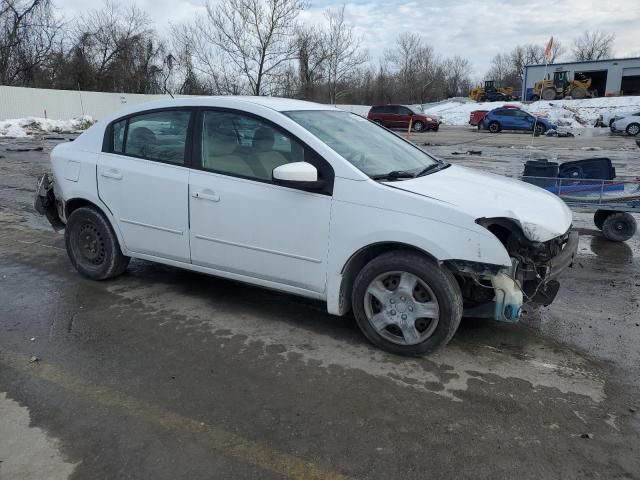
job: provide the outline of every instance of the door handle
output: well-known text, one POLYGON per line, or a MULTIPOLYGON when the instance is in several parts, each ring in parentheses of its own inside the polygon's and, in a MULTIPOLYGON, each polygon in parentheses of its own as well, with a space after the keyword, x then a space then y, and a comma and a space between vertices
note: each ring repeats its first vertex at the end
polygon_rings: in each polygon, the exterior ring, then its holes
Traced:
POLYGON ((200 192, 194 192, 192 196, 199 199, 206 200, 214 202, 219 202, 220 200, 220 196, 216 194, 200 192))
POLYGON ((120 180, 124 177, 123 176, 118 170, 112 169, 108 169, 110 170, 104 170, 101 172, 101 176, 107 178, 111 178, 116 180, 120 180))

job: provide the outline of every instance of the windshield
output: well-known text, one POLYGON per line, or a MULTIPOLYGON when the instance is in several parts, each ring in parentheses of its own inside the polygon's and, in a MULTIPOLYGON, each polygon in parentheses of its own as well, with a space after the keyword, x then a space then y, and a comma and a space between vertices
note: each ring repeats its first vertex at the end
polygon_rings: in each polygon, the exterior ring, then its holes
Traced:
POLYGON ((316 136, 353 165, 371 177, 384 176, 392 172, 410 172, 416 175, 431 165, 436 165, 440 163, 425 152, 391 132, 355 114, 338 111, 292 111, 285 114, 316 136))

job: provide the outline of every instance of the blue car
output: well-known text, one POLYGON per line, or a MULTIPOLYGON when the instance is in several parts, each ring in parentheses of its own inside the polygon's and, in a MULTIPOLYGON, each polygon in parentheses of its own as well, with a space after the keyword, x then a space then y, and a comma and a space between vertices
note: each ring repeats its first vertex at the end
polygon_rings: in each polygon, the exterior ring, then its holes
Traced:
POLYGON ((533 131, 534 125, 536 132, 541 134, 552 129, 557 129, 557 126, 546 119, 541 117, 537 117, 537 122, 535 116, 519 108, 497 108, 489 112, 482 121, 483 128, 487 129, 492 133, 497 133, 503 130, 512 130, 533 131))

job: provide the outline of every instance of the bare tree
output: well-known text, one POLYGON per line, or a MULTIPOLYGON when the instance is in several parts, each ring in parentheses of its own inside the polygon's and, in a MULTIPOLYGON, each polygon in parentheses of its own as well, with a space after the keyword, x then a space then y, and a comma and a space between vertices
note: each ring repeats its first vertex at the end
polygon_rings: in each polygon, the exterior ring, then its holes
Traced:
POLYGON ((151 59, 157 59, 159 51, 152 37, 152 32, 147 14, 133 5, 125 8, 110 0, 106 0, 103 7, 92 11, 80 17, 76 25, 74 35, 74 48, 90 67, 93 77, 93 87, 105 91, 115 91, 122 90, 139 92, 140 88, 130 85, 129 79, 132 74, 133 62, 139 62, 147 75, 151 59))
POLYGON ((436 78, 439 71, 433 48, 426 44, 423 37, 414 33, 404 33, 399 35, 393 48, 385 51, 385 59, 391 66, 396 73, 397 79, 395 93, 404 103, 423 103, 428 99, 433 89, 436 78))
POLYGON ((360 39, 354 34, 353 27, 346 23, 344 15, 345 11, 345 5, 336 11, 330 10, 325 11, 325 16, 328 22, 328 29, 325 35, 325 44, 328 51, 328 59, 327 78, 329 90, 329 102, 335 104, 341 92, 338 89, 338 85, 347 80, 350 76, 355 74, 357 69, 368 60, 368 55, 360 50, 360 39))
POLYGON ((264 88, 264 83, 283 71, 287 62, 295 58, 295 48, 292 38, 294 34, 298 15, 305 6, 304 0, 226 0, 215 6, 209 2, 207 6, 207 25, 199 24, 208 40, 220 49, 225 59, 234 65, 247 82, 251 94, 260 95, 264 88))
POLYGON ((202 86, 210 93, 217 95, 223 95, 227 94, 236 95, 247 91, 244 77, 237 74, 237 69, 235 70, 225 62, 224 55, 213 42, 214 32, 208 19, 196 19, 195 24, 171 25, 173 49, 177 52, 176 57, 180 59, 177 70, 181 72, 183 77, 182 85, 178 90, 190 89, 198 84, 196 80, 198 76, 202 78, 202 86))
POLYGON ((24 85, 32 83, 38 70, 49 57, 60 34, 62 24, 54 15, 49 0, 0 0, 0 83, 7 85, 24 85))
POLYGON ((471 86, 470 76, 471 66, 468 59, 458 56, 445 59, 443 65, 445 78, 444 83, 445 85, 444 92, 447 97, 462 96, 466 96, 471 86))
POLYGON ((315 99, 317 87, 323 76, 328 58, 328 50, 324 43, 323 33, 319 28, 312 26, 300 26, 297 31, 295 41, 298 59, 298 71, 301 88, 300 97, 310 100, 315 99))
POLYGON ((490 68, 486 75, 486 80, 494 80, 501 86, 506 86, 510 84, 514 75, 514 65, 512 59, 512 54, 497 53, 492 59, 490 68))
POLYGON ((598 31, 585 31, 579 36, 573 39, 573 43, 572 50, 575 60, 580 61, 598 60, 611 57, 613 54, 613 43, 615 39, 615 34, 598 31))

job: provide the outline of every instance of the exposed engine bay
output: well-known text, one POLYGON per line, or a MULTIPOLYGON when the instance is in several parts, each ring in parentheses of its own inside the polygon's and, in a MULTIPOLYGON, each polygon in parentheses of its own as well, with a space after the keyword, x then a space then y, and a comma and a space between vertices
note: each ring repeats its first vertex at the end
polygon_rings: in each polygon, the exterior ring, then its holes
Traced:
POLYGON ((569 230, 565 234, 544 242, 534 242, 525 237, 520 227, 510 219, 502 218, 484 219, 476 221, 495 235, 505 247, 512 261, 511 268, 473 262, 449 261, 450 266, 456 274, 464 300, 465 316, 489 317, 500 320, 513 322, 519 320, 522 304, 536 304, 546 306, 553 302, 559 289, 559 283, 556 279, 561 272, 572 264, 578 246, 578 234, 569 230))

